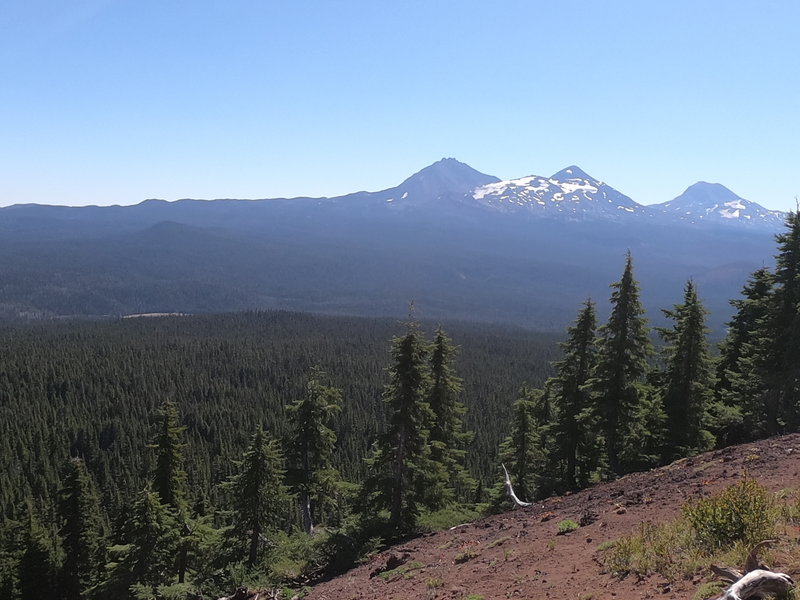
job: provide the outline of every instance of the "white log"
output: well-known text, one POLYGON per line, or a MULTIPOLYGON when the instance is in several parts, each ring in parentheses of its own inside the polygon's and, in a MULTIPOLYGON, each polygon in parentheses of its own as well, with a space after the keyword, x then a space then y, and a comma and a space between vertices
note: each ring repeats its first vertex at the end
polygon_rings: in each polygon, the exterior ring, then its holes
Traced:
POLYGON ((724 600, 746 600, 753 597, 762 598, 787 594, 794 586, 794 582, 788 574, 773 572, 761 569, 757 569, 748 573, 729 587, 720 598, 724 600))
POLYGON ((513 489, 510 478, 509 474, 504 464, 501 464, 505 474, 505 484, 506 490, 509 496, 515 504, 516 506, 523 507, 530 506, 532 503, 522 501, 517 497, 513 489))

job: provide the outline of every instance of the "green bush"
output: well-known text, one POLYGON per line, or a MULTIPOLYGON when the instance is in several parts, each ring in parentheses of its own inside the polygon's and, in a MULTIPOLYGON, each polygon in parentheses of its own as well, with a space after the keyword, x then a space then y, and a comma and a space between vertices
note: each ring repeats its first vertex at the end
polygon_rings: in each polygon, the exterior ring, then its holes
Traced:
POLYGON ((558 534, 561 535, 577 530, 579 528, 579 524, 571 519, 566 519, 559 522, 558 527, 558 534))
POLYGON ((720 548, 731 546, 737 542, 750 545, 773 536, 775 519, 773 499, 767 491, 753 479, 746 477, 742 481, 714 496, 686 504, 683 508, 684 515, 689 522, 696 536, 698 544, 706 551, 712 552, 720 548))

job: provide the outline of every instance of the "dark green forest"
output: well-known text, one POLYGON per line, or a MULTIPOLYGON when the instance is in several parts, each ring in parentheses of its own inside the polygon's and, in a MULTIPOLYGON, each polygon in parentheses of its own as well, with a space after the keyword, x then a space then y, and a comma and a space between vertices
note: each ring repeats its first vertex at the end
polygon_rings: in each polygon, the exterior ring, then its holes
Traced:
POLYGON ((725 339, 716 347, 709 343, 701 289, 691 280, 675 292, 676 304, 663 310, 668 326, 652 329, 643 311, 633 256, 627 254, 620 279, 612 284, 605 324, 598 323, 596 300, 585 300, 564 337, 484 324, 378 320, 277 312, 8 325, 0 333, 0 597, 183 599, 215 597, 242 585, 296 588, 347 568, 390 542, 510 506, 499 464, 507 466, 518 497, 530 500, 565 492, 714 448, 800 429, 800 219, 793 212, 777 242, 775 269, 758 269, 744 285, 725 339))

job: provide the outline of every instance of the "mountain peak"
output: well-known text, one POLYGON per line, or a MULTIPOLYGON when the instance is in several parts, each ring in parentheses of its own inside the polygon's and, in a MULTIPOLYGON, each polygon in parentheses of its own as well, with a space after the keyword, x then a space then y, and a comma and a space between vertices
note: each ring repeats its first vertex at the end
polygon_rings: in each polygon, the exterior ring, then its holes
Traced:
POLYGON ((496 177, 479 172, 468 165, 453 158, 442 158, 442 159, 426 167, 403 181, 398 188, 411 195, 418 195, 439 196, 452 193, 462 194, 480 186, 499 181, 496 177))
POLYGON ((685 221, 696 222, 703 221, 708 222, 749 223, 770 228, 780 227, 785 219, 783 213, 769 210, 753 202, 744 199, 722 184, 700 181, 690 186, 679 196, 667 202, 653 205, 657 210, 670 213, 685 221))
POLYGON ((705 200, 711 203, 727 200, 736 200, 741 198, 731 190, 723 185, 718 183, 711 183, 703 181, 699 181, 689 187, 683 192, 682 196, 690 196, 697 200, 705 200))
POLYGON ((599 181, 589 175, 579 167, 575 165, 571 165, 554 174, 549 178, 559 181, 566 181, 574 179, 580 179, 592 181, 599 181))

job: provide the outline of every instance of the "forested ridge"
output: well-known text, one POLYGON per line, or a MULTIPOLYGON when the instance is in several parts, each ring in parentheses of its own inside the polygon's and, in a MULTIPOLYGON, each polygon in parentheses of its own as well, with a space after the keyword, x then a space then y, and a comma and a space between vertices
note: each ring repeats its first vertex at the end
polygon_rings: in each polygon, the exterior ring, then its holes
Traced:
POLYGON ((560 346, 553 336, 502 327, 453 323, 442 329, 434 324, 326 317, 287 313, 253 313, 8 327, 0 363, 0 509, 0 597, 195 599, 231 590, 236 585, 298 585, 344 568, 384 544, 416 532, 509 505, 498 474, 498 459, 506 463, 518 495, 529 500, 567 491, 724 445, 799 429, 800 412, 800 219, 793 212, 777 242, 776 269, 756 271, 732 303, 736 312, 717 354, 710 347, 701 292, 691 279, 664 314, 671 325, 652 331, 644 314, 632 256, 628 253, 620 280, 611 285, 608 321, 598 325, 595 300, 586 300, 560 346))

